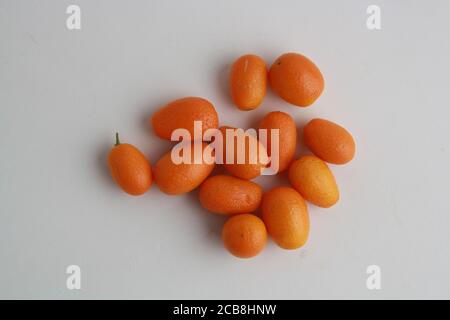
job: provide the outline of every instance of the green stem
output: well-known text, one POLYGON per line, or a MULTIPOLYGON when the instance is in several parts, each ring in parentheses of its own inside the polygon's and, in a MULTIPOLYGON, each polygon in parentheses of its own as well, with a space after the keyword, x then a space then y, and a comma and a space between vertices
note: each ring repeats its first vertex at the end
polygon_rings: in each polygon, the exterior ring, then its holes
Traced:
POLYGON ((117 131, 116 134, 116 141, 115 146, 121 145, 120 144, 119 135, 117 131))

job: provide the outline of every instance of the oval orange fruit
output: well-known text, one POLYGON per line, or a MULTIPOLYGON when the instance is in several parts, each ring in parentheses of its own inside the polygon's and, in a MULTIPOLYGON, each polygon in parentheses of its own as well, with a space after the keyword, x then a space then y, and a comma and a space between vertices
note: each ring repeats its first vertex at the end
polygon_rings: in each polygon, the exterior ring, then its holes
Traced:
POLYGON ((116 183, 126 192, 131 195, 141 195, 147 191, 151 187, 152 181, 152 172, 150 163, 142 153, 137 148, 130 144, 120 144, 118 133, 116 133, 116 144, 110 152, 108 156, 108 163, 111 175, 116 183))
POLYGON ((237 59, 232 66, 230 76, 230 83, 231 93, 233 101, 238 108, 242 110, 252 110, 258 107, 261 103, 266 93, 267 79, 267 68, 263 59, 255 55, 248 54, 237 59))
POLYGON ((177 129, 185 129, 189 131, 192 140, 194 140, 194 121, 200 121, 202 125, 201 136, 199 140, 203 140, 203 135, 206 130, 218 127, 218 115, 212 103, 205 99, 197 97, 187 97, 173 101, 156 111, 151 118, 150 121, 157 136, 164 139, 171 140, 172 132, 177 129))
MULTIPOLYGON (((291 116, 281 111, 275 111, 267 114, 262 120, 259 125, 259 129, 267 129, 267 151, 269 156, 272 157, 272 142, 270 129, 279 129, 278 154, 278 159, 279 167, 278 172, 282 172, 288 168, 294 157, 296 149, 297 139, 297 131, 295 122, 291 116)), ((275 161, 272 158, 271 161, 275 161)))
POLYGON ((289 171, 289 180, 296 190, 307 200, 320 207, 328 208, 335 204, 339 199, 339 190, 334 177, 331 171, 328 167, 326 163, 317 157, 313 156, 302 156, 291 164, 289 171))
POLYGON ((318 67, 308 58, 298 53, 287 53, 280 56, 272 65, 269 72, 269 82, 271 87, 281 98, 290 103, 302 107, 310 106, 321 94, 324 88, 324 79, 318 67))
POLYGON ((258 141, 257 137, 247 133, 242 129, 234 128, 226 126, 223 126, 218 129, 222 132, 223 140, 223 163, 226 170, 231 174, 239 178, 249 180, 253 179, 261 175, 262 171, 266 167, 268 158, 266 148, 258 141), (234 141, 234 151, 232 147, 227 148, 227 134, 234 134, 229 138, 234 141), (231 158, 231 163, 227 161, 227 152, 229 158, 231 158))
POLYGON ((273 239, 281 248, 288 249, 295 249, 304 245, 308 239, 310 226, 307 206, 303 198, 295 189, 288 187, 276 187, 268 192, 263 196, 262 209, 263 219, 269 233, 273 239))
POLYGON ((253 182, 226 175, 218 175, 207 178, 200 187, 199 194, 199 198, 202 206, 206 209, 212 212, 222 214, 233 214, 253 212, 259 207, 262 197, 262 188, 257 184, 253 182))
POLYGON ((352 136, 348 131, 341 126, 328 120, 320 119, 313 119, 303 128, 303 136, 306 146, 318 157, 327 162, 335 164, 345 164, 352 160, 355 154, 356 145, 352 136))
MULTIPOLYGON (((214 163, 208 163, 204 161, 201 155, 197 156, 194 150, 194 143, 192 143, 191 159, 190 163, 176 163, 172 158, 172 153, 171 151, 167 153, 160 159, 158 161, 154 167, 154 176, 155 182, 161 191, 170 195, 176 195, 189 192, 196 188, 207 178, 214 168, 214 163), (202 158, 197 158, 201 156, 202 158)), ((202 153, 208 145, 202 142, 202 153)))
POLYGON ((264 224, 262 220, 256 216, 251 214, 240 214, 230 217, 223 227, 222 234, 222 238, 225 246, 228 251, 235 256, 241 258, 250 258, 259 254, 265 246, 267 241, 267 232, 264 224))

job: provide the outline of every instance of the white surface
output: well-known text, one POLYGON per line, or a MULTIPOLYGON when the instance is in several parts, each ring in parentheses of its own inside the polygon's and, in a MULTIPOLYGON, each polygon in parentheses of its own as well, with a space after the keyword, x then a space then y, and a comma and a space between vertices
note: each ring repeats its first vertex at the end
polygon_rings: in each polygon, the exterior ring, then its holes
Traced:
MULTIPOLYGON (((9 298, 383 298, 450 298, 450 203, 450 142, 448 83, 450 68, 448 1, 219 1, 34 1, 0 0, 0 298, 9 298), (342 124, 354 134, 358 146, 356 159, 347 166, 332 167, 341 189, 341 202, 329 210, 309 206, 312 223, 311 236, 305 249, 284 252, 271 242, 261 255, 251 260, 236 260, 221 247, 220 232, 224 219, 204 211, 197 202, 196 193, 177 197, 164 196, 154 184, 149 194, 136 198, 125 195, 114 185, 107 171, 106 156, 114 140, 114 132, 119 130, 122 140, 136 145, 155 162, 171 145, 154 136, 146 121, 155 109, 169 100, 189 95, 201 96, 211 100, 217 108, 222 125, 250 126, 271 110, 281 110, 292 114, 300 126, 313 117, 322 117, 342 124), (226 85, 229 64, 242 53, 257 53, 270 64, 279 54, 289 51, 301 52, 313 59, 324 72, 326 91, 312 107, 305 109, 293 107, 270 93, 257 111, 243 113, 232 107, 226 85), (82 31, 67 31, 65 10, 69 4, 79 4, 82 12, 82 31), (377 263, 382 269, 382 290, 370 292, 366 287, 366 266, 377 263), (369 31, 366 27, 366 7, 372 3, 382 7, 382 31, 369 31), (82 268, 82 290, 67 291, 65 267, 77 263, 82 268)), ((266 187, 287 183, 285 178, 262 177, 257 180, 266 187)))

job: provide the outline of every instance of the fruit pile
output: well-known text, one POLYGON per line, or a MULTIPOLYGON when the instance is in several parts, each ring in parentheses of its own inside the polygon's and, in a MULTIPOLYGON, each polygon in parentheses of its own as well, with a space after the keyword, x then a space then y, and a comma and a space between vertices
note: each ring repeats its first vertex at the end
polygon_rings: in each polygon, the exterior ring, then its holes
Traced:
MULTIPOLYGON (((270 158, 275 149, 270 138, 263 144, 259 136, 245 136, 245 161, 236 161, 236 151, 230 162, 217 161, 218 149, 213 153, 213 162, 208 162, 202 157, 215 140, 204 140, 206 132, 215 129, 224 135, 240 129, 227 126, 219 126, 218 115, 212 103, 202 98, 188 97, 171 102, 155 112, 150 121, 156 136, 170 141, 174 130, 185 129, 191 136, 187 150, 192 150, 189 156, 191 161, 179 163, 174 161, 171 150, 157 161, 152 170, 150 163, 138 149, 130 144, 121 144, 116 133, 116 143, 109 155, 108 162, 111 174, 116 183, 127 193, 133 195, 141 195, 150 189, 153 180, 162 192, 171 195, 185 194, 199 187, 199 201, 204 208, 213 213, 230 216, 223 227, 222 238, 225 246, 230 253, 241 258, 250 258, 261 252, 267 241, 267 234, 283 249, 295 249, 305 245, 309 234, 309 217, 306 200, 317 206, 327 208, 334 205, 339 200, 339 191, 334 177, 326 162, 334 164, 344 164, 353 159, 355 152, 355 143, 350 133, 338 124, 322 119, 313 119, 303 129, 304 142, 314 155, 305 155, 294 161, 297 139, 297 129, 293 118, 284 112, 276 111, 268 113, 260 122, 259 129, 278 129, 279 142, 278 153, 279 164, 276 173, 287 171, 291 187, 276 187, 265 193, 259 185, 251 180, 260 175, 269 164, 262 160, 261 153, 270 158), (230 175, 219 174, 209 177, 216 165, 222 165, 230 175), (201 123, 202 136, 195 139, 196 123, 201 123), (258 154, 248 147, 253 144, 257 145, 258 154), (254 214, 260 207, 263 219, 254 214), (201 156, 194 152, 194 148, 200 148, 201 156)), ((277 58, 268 71, 265 62, 257 55, 245 55, 236 60, 232 66, 229 80, 232 99, 238 109, 248 111, 257 108, 262 102, 266 93, 267 81, 275 93, 290 104, 302 107, 310 106, 321 94, 324 88, 324 80, 320 71, 314 63, 304 56, 296 53, 286 53, 277 58)), ((230 141, 224 139, 222 156, 228 155, 229 151, 226 145, 230 141)))

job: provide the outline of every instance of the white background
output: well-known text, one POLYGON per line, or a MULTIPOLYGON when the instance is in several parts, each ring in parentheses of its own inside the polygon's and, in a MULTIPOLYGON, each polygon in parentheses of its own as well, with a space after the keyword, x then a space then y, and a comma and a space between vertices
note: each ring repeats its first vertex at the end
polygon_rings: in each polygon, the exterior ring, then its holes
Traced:
MULTIPOLYGON (((0 298, 267 298, 450 298, 450 202, 449 41, 450 1, 235 1, 80 1, 32 1, 0 0, 0 298), (299 128, 315 116, 338 122, 350 130, 357 141, 357 157, 347 166, 331 166, 341 188, 341 202, 327 210, 309 205, 312 225, 309 243, 300 250, 284 251, 270 242, 262 255, 250 260, 235 259, 221 246, 220 233, 224 218, 204 211, 199 204, 196 193, 175 197, 162 194, 155 184, 145 196, 131 198, 116 187, 110 178, 105 160, 118 130, 124 142, 134 143, 155 163, 172 145, 154 136, 147 119, 159 106, 182 96, 202 96, 214 102, 222 124, 250 127, 269 111, 282 110, 294 116, 299 128), (292 50, 309 56, 322 70, 327 84, 324 93, 312 107, 304 109, 289 105, 269 92, 261 108, 250 112, 240 112, 231 104, 227 86, 228 69, 233 60, 245 53, 259 54, 270 64, 279 55, 292 50), (366 266, 378 264, 382 272, 382 289, 374 292, 366 289, 366 266), (366 9, 371 3, 381 6, 382 31, 371 31, 366 28, 366 9), (78 264, 82 270, 82 290, 66 290, 67 265, 78 264), (66 30, 67 5, 78 4, 82 12, 82 30, 66 30)), ((286 177, 258 177, 264 187, 287 184, 286 177)), ((300 146, 299 154, 308 153, 300 146)))

